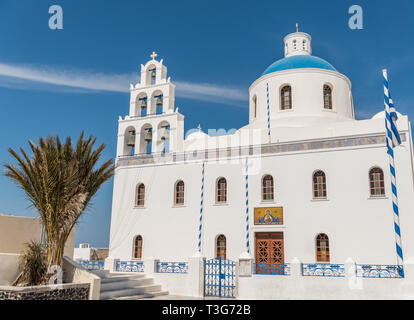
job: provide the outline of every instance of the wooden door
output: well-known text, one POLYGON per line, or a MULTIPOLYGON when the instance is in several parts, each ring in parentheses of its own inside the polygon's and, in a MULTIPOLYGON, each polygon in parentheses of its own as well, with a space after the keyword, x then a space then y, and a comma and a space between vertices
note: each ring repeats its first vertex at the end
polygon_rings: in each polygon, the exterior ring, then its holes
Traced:
POLYGON ((271 263, 284 264, 284 255, 283 236, 282 232, 270 232, 268 233, 256 233, 255 236, 256 240, 255 247, 255 259, 256 263, 271 263))

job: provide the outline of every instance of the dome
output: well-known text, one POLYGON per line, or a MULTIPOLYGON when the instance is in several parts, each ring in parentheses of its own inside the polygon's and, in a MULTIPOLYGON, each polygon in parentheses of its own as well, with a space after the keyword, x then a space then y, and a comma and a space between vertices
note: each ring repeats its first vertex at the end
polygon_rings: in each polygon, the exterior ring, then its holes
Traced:
POLYGON ((303 68, 312 68, 329 70, 333 71, 337 71, 330 63, 321 58, 315 56, 305 55, 295 55, 293 56, 287 57, 276 61, 267 68, 262 75, 264 75, 275 72, 285 70, 303 68))
POLYGON ((205 139, 203 138, 208 137, 208 135, 202 131, 201 130, 195 129, 194 131, 188 134, 185 140, 190 140, 205 139))

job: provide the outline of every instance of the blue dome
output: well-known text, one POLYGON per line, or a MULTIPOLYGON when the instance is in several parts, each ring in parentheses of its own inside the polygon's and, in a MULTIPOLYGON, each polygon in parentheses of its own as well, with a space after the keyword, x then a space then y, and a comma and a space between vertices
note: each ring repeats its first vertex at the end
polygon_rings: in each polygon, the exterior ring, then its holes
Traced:
POLYGON ((264 72, 263 75, 265 75, 274 72, 291 69, 306 68, 313 68, 337 71, 331 64, 324 60, 320 58, 315 56, 303 55, 297 55, 295 56, 287 57, 279 60, 270 65, 264 72))

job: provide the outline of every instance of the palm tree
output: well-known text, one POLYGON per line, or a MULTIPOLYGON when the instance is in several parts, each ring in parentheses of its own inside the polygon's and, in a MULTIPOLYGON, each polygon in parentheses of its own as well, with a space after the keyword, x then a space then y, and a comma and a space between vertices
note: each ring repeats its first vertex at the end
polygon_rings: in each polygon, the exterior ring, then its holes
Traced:
POLYGON ((44 229, 46 242, 47 262, 48 269, 53 265, 62 266, 64 247, 69 235, 76 224, 80 216, 88 206, 92 198, 104 182, 112 177, 114 169, 111 158, 98 167, 98 162, 106 145, 102 144, 93 151, 96 139, 91 136, 85 140, 83 131, 75 146, 69 136, 63 145, 58 136, 54 137, 38 138, 38 146, 29 140, 30 147, 33 154, 31 159, 24 150, 20 148, 21 155, 9 147, 9 152, 18 161, 18 166, 11 164, 5 165, 6 171, 5 175, 10 178, 22 188, 32 205, 36 208, 40 216, 44 229))

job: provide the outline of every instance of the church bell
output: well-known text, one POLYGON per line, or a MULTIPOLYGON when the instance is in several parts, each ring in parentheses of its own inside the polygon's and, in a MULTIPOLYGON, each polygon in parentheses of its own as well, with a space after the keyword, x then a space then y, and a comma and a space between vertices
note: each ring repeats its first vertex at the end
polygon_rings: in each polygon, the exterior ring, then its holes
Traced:
POLYGON ((156 76, 156 69, 153 69, 151 75, 152 78, 155 78, 156 76))
POLYGON ((164 140, 168 140, 169 138, 169 131, 167 127, 162 127, 161 130, 161 138, 159 139, 164 140))
POLYGON ((147 100, 146 99, 142 99, 141 102, 141 108, 147 108, 147 100))
POLYGON ((128 132, 130 132, 130 134, 127 144, 128 147, 134 147, 135 145, 135 131, 133 130, 128 132))
POLYGON ((151 129, 147 129, 149 130, 146 130, 144 137, 144 140, 148 142, 152 141, 152 133, 151 129))
POLYGON ((163 104, 161 96, 158 96, 156 103, 157 106, 162 106, 163 104))

